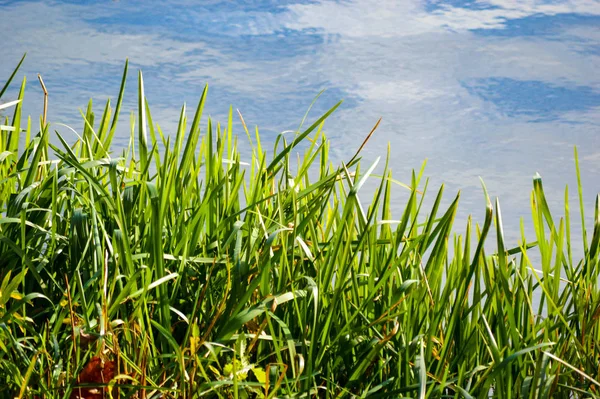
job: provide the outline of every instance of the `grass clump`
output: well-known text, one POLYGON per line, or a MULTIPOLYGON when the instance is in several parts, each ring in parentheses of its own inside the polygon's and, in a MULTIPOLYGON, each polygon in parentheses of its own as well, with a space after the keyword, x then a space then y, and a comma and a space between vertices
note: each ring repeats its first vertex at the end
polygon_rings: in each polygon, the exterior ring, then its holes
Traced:
POLYGON ((535 241, 524 238, 514 249, 504 242, 499 204, 486 197, 485 220, 481 226, 469 220, 462 235, 452 233, 459 195, 445 209, 441 205, 443 186, 435 194, 432 208, 424 208, 428 188, 422 170, 412 175, 407 203, 393 215, 391 203, 392 175, 386 164, 382 178, 373 176, 375 164, 364 169, 358 156, 336 167, 330 161, 322 124, 339 104, 289 140, 279 135, 269 158, 258 135, 245 132, 252 146, 250 159, 241 160, 230 111, 226 126, 200 119, 208 91, 205 87, 190 121, 184 105, 175 134, 166 135, 154 121, 144 95, 142 73, 138 78, 138 110, 131 120, 131 138, 127 149, 110 149, 118 123, 127 73, 127 64, 114 111, 109 100, 101 114, 94 113, 90 100, 79 139, 70 145, 42 119, 38 133, 20 122, 25 80, 21 87, 12 117, 4 117, 0 134, 0 376, 2 397, 73 398, 77 397, 182 398, 366 397, 473 398, 599 397, 599 315, 598 263, 600 244, 599 204, 596 200, 593 233, 581 236, 584 254, 572 254, 571 216, 567 192, 563 218, 554 218, 546 202, 540 177, 535 178, 531 198, 535 241), (378 182, 371 194, 360 190, 369 179, 378 182), (495 251, 487 254, 484 244, 496 235, 495 251), (49 135, 56 134, 61 146, 50 144, 49 135), (368 206, 359 199, 359 193, 370 196, 368 206), (293 158, 300 143, 304 155, 293 158))

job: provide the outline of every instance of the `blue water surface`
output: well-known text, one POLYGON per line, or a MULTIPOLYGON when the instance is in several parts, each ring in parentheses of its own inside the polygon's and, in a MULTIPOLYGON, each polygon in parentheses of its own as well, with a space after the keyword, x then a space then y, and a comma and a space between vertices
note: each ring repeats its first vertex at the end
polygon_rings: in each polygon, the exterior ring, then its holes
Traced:
MULTIPOLYGON (((315 119, 342 98, 345 102, 326 124, 326 132, 332 140, 332 153, 337 161, 348 160, 380 116, 384 121, 364 151, 365 163, 386 154, 388 142, 392 152, 391 166, 397 179, 408 182, 411 170, 428 158, 427 174, 434 188, 445 182, 449 200, 459 190, 463 191, 459 224, 471 213, 481 220, 484 204, 479 178, 483 178, 491 194, 501 198, 507 234, 517 241, 519 216, 528 219, 531 178, 537 171, 543 176, 552 208, 560 214, 565 183, 575 192, 573 146, 578 145, 586 204, 591 207, 600 184, 600 1, 581 0, 561 1, 528 0, 426 1, 419 0, 209 1, 168 0, 161 1, 0 1, 0 16, 3 26, 0 65, 0 79, 6 79, 24 52, 28 55, 18 78, 27 75, 26 112, 38 118, 43 98, 35 74, 42 73, 50 93, 49 120, 82 129, 80 111, 92 97, 98 113, 107 99, 116 99, 125 58, 130 58, 130 73, 122 125, 115 143, 125 147, 129 136, 126 114, 136 109, 136 70, 143 70, 146 93, 155 119, 167 133, 174 129, 183 102, 193 109, 205 84, 209 84, 207 114, 224 122, 230 106, 240 110, 248 126, 258 125, 268 143, 281 131, 296 129, 314 97, 323 90, 308 119, 315 119)), ((4 101, 16 97, 16 84, 4 101)), ((397 203, 401 212, 402 191, 399 187, 397 203)), ((238 122, 237 133, 245 137, 238 122)), ((59 124, 55 128, 69 135, 59 124)))

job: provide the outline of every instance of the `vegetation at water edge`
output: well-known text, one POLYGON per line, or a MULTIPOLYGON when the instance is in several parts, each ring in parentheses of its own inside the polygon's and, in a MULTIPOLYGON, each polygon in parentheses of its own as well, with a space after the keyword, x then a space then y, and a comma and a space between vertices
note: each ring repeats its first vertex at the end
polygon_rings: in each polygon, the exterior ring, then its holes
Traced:
MULTIPOLYGON (((359 152, 350 160, 335 165, 329 158, 329 144, 322 125, 339 104, 311 123, 304 123, 294 135, 278 135, 268 153, 258 132, 243 127, 240 138, 233 131, 233 111, 224 125, 202 117, 207 87, 191 112, 184 106, 175 132, 163 132, 151 116, 140 71, 138 78, 138 108, 130 120, 131 137, 127 148, 115 148, 112 143, 118 124, 127 124, 121 109, 127 73, 126 65, 116 103, 107 102, 100 113, 89 102, 76 143, 69 143, 42 118, 39 124, 22 116, 26 79, 22 81, 17 100, 1 103, 0 143, 0 396, 23 398, 198 398, 410 397, 415 398, 588 398, 600 396, 600 292, 598 283, 600 239, 600 204, 596 198, 592 229, 572 237, 570 226, 586 222, 580 185, 579 204, 570 204, 565 190, 564 217, 553 216, 546 201, 541 178, 535 177, 531 194, 531 221, 536 235, 511 244, 504 241, 499 200, 492 202, 483 188, 485 218, 480 225, 469 219, 465 227, 454 225, 460 195, 442 207, 443 186, 432 193, 420 168, 404 186, 393 178, 385 157, 383 174, 374 175, 376 164, 361 165, 359 152), (408 190, 404 207, 391 206, 391 190, 408 190), (244 159, 237 143, 247 139, 252 153, 244 159)), ((18 67, 0 91, 0 100, 17 74, 18 67)))

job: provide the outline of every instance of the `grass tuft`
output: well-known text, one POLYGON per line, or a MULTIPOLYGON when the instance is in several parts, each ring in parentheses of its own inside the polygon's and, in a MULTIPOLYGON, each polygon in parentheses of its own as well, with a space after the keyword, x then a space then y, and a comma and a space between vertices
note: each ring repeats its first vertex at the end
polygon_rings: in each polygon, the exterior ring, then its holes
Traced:
MULTIPOLYGON (((419 397, 584 398, 600 396, 600 291, 598 285, 600 239, 600 201, 596 201, 592 231, 577 238, 571 236, 571 212, 565 191, 565 217, 558 218, 550 211, 539 175, 532 181, 531 206, 535 240, 524 237, 513 247, 505 241, 499 200, 491 201, 483 184, 485 218, 482 226, 469 219, 461 235, 454 234, 459 195, 444 209, 442 186, 429 209, 424 204, 429 188, 422 169, 412 174, 405 208, 393 210, 389 200, 395 180, 386 164, 380 176, 372 174, 379 161, 362 169, 359 150, 348 163, 332 164, 322 125, 339 103, 291 139, 281 134, 268 155, 257 131, 254 140, 241 120, 252 149, 249 159, 242 158, 232 128, 233 110, 224 126, 201 117, 209 88, 203 90, 190 122, 184 105, 176 131, 166 136, 153 121, 144 93, 142 73, 138 74, 138 111, 133 118, 128 148, 114 148, 112 142, 120 116, 127 71, 126 63, 115 109, 108 101, 99 115, 89 101, 78 140, 70 144, 43 119, 38 130, 22 123, 25 78, 16 100, 0 105, 4 112, 14 108, 13 118, 5 117, 0 126, 0 372, 1 397, 73 398, 92 393, 131 398, 419 397), (495 252, 488 253, 491 237, 495 231, 495 252), (49 135, 56 135, 61 145, 50 144, 49 135), (580 255, 574 252, 580 239, 584 250, 580 255)), ((578 183, 580 218, 585 222, 581 187, 578 183)), ((23 60, 0 91, 1 98, 23 60)))

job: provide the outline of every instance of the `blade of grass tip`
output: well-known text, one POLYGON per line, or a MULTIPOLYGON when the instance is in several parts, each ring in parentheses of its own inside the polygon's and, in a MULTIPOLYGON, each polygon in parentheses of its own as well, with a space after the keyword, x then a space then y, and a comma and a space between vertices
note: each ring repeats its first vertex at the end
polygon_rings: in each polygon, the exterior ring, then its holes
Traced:
POLYGON ((268 172, 272 172, 282 159, 299 143, 306 137, 315 129, 328 117, 342 104, 342 100, 336 104, 309 127, 309 128, 299 135, 295 137, 294 141, 288 146, 283 149, 272 161, 266 169, 268 172))
MULTIPOLYGON (((415 179, 415 183, 414 188, 416 189, 420 183, 421 180, 423 176, 427 163, 428 160, 426 158, 422 163, 420 170, 419 168, 419 172, 417 175, 415 179)), ((424 192, 426 191, 424 190, 423 190, 424 192)))
POLYGON ((297 130, 297 132, 299 132, 304 124, 304 123, 310 112, 310 111, 318 99, 325 91, 325 88, 318 93, 312 101, 304 115, 297 130))
POLYGON ((537 172, 533 181, 534 185, 534 189, 537 197, 536 199, 540 210, 550 230, 550 234, 556 239, 556 228, 546 199, 541 176, 537 172))
POLYGON ((45 85, 43 80, 40 74, 38 72, 38 79, 44 93, 43 110, 43 125, 45 126, 47 122, 47 117, 48 97, 48 92, 45 85))
POLYGON ((22 81, 18 96, 18 99, 21 100, 18 104, 17 102, 13 115, 12 124, 15 130, 9 134, 8 143, 8 148, 14 151, 18 150, 21 125, 21 116, 23 103, 22 101, 24 97, 25 89, 27 80, 25 76, 22 81))
POLYGON ((28 116, 27 121, 27 127, 25 133, 25 142, 24 147, 26 148, 28 147, 31 140, 31 118, 32 117, 28 116))
POLYGON ((19 99, 17 100, 16 100, 2 104, 0 104, 0 110, 8 108, 18 104, 23 100, 19 99))
POLYGON ((353 186, 351 190, 349 195, 356 195, 358 192, 362 187, 370 176, 375 168, 376 168, 380 160, 380 157, 377 157, 376 159, 366 172, 360 179, 357 184, 353 186))
POLYGON ((89 145, 91 141, 91 134, 90 129, 94 130, 93 129, 94 122, 93 103, 91 98, 88 103, 85 115, 80 108, 80 113, 82 116, 84 123, 82 135, 82 139, 80 148, 80 152, 78 154, 80 158, 87 158, 91 156, 90 151, 89 145))
POLYGON ((98 135, 99 141, 94 143, 93 150, 94 158, 101 158, 107 156, 107 150, 105 150, 104 143, 108 134, 108 125, 110 122, 110 118, 112 110, 110 106, 110 99, 107 99, 104 110, 100 119, 100 125, 98 128, 98 135))
MULTIPOLYGON (((88 146, 88 155, 90 159, 94 158, 95 153, 93 149, 98 147, 98 145, 102 145, 101 139, 98 135, 93 127, 94 120, 94 116, 91 112, 91 106, 86 115, 80 109, 80 113, 84 120, 84 123, 86 127, 84 135, 84 140, 83 144, 88 146)), ((98 155, 103 155, 108 151, 103 147, 99 148, 104 152, 98 155)))
MULTIPOLYGON (((178 160, 182 145, 185 134, 186 113, 187 111, 186 104, 184 103, 181 109, 177 130, 174 147, 173 148, 173 153, 174 159, 178 160)), ((177 168, 173 168, 174 171, 177 168)))
MULTIPOLYGON (((442 184, 435 199, 428 216, 424 227, 421 233, 424 237, 428 237, 427 239, 423 240, 417 248, 418 252, 423 256, 428 247, 432 244, 436 237, 439 231, 442 227, 442 223, 438 223, 434 229, 434 225, 437 220, 437 215, 443 196, 445 186, 442 184)), ((450 211, 450 208, 447 210, 450 211)))
POLYGON ((122 78, 118 97, 114 114, 109 133, 104 143, 104 148, 109 148, 113 138, 117 125, 118 120, 120 113, 123 98, 125 87, 128 69, 128 59, 126 59, 122 78))
POLYGON ((1 100, 2 96, 8 88, 14 77, 20 68, 26 57, 27 53, 24 53, 24 54, 14 70, 5 84, 0 91, 0 98, 1 100))
MULTIPOLYGON (((409 185, 391 177, 391 175, 385 175, 387 176, 382 175, 374 174, 371 176, 376 177, 388 181, 408 190, 412 190, 413 189, 409 185)), ((415 191, 419 194, 423 194, 421 190, 417 190, 415 191)), ((349 166, 351 165, 346 165, 349 166)))
POLYGON ((261 144, 260 137, 258 129, 258 126, 255 126, 256 147, 257 153, 258 154, 262 154, 263 152, 262 146, 261 144))
POLYGON ((230 106, 228 116, 227 129, 226 133, 227 143, 227 159, 231 159, 233 158, 232 151, 233 150, 232 145, 232 124, 233 119, 232 114, 233 114, 233 110, 232 106, 230 106))
POLYGON ((242 126, 246 134, 248 139, 252 149, 253 147, 254 149, 254 144, 248 130, 247 126, 243 117, 239 109, 236 109, 237 112, 239 117, 242 124, 242 126))
POLYGON ((501 211, 498 197, 496 199, 496 223, 497 245, 498 257, 500 266, 505 267, 506 265, 506 253, 505 249, 503 228, 502 221, 501 211))
POLYGON ((484 182, 482 178, 480 178, 486 201, 486 213, 483 227, 478 245, 474 256, 473 263, 476 264, 478 260, 480 254, 483 249, 484 242, 487 235, 492 222, 493 209, 487 189, 484 182))
POLYGON ((585 217, 583 197, 581 180, 581 176, 579 164, 577 147, 575 145, 574 150, 574 157, 576 172, 578 193, 580 213, 581 218, 582 234, 584 252, 587 257, 588 251, 588 246, 587 235, 585 225, 585 217))
POLYGON ((564 201, 565 205, 564 209, 565 219, 565 230, 567 251, 567 255, 568 265, 573 265, 572 249, 571 244, 571 223, 570 212, 569 195, 568 184, 565 188, 564 197, 564 201))
POLYGON ((144 170, 146 169, 146 165, 148 161, 147 154, 147 141, 146 118, 145 111, 146 113, 145 100, 143 77, 142 72, 138 71, 138 141, 138 146, 140 161, 141 169, 144 170))
POLYGON ((358 156, 373 134, 378 127, 382 119, 381 116, 375 125, 362 143, 354 155, 347 164, 350 167, 358 156))
MULTIPOLYGON (((65 150, 65 155, 68 155, 71 160, 77 160, 77 156, 76 155, 66 141, 58 131, 55 131, 57 137, 61 143, 65 150)), ((59 153, 63 152, 60 149, 52 144, 49 144, 49 147, 54 151, 59 153)), ((76 133, 74 130, 72 131, 76 133)))
MULTIPOLYGON (((145 100, 146 118, 147 124, 147 128, 149 133, 150 141, 153 144, 157 142, 155 128, 148 100, 145 100)), ((164 135, 159 131, 163 145, 163 146, 167 147, 167 143, 165 141, 164 135)), ((159 157, 158 153, 154 156, 159 157)), ((156 128, 159 128, 158 124, 156 128)))
MULTIPOLYGON (((346 167, 346 165, 342 165, 344 169, 344 175, 347 180, 351 188, 351 193, 350 191, 349 197, 353 197, 357 209, 360 216, 361 229, 364 229, 367 222, 367 218, 361 203, 358 197, 358 192, 353 192, 354 188, 350 174, 349 170, 346 167)), ((366 175, 362 178, 367 177, 366 175)))
POLYGON ((189 131, 188 137, 180 163, 177 178, 178 180, 185 179, 187 174, 193 163, 194 152, 197 146, 200 132, 199 124, 202 116, 206 98, 208 93, 208 85, 205 85, 197 106, 193 121, 189 131))

